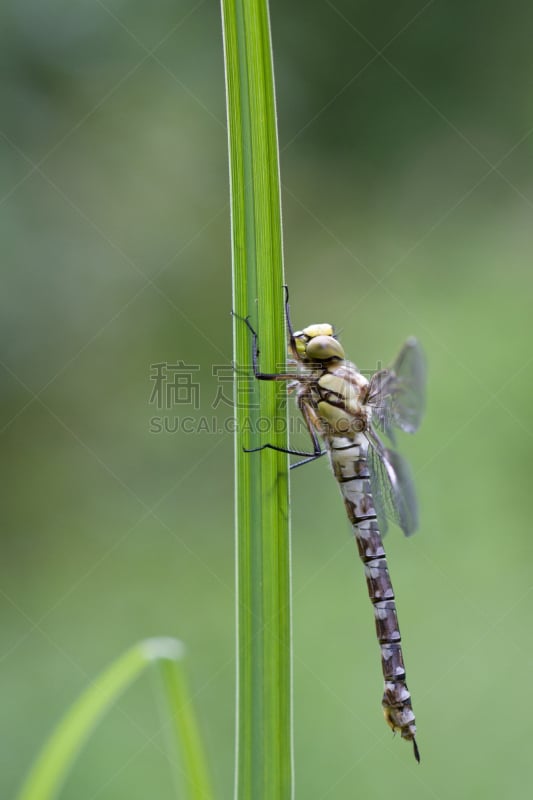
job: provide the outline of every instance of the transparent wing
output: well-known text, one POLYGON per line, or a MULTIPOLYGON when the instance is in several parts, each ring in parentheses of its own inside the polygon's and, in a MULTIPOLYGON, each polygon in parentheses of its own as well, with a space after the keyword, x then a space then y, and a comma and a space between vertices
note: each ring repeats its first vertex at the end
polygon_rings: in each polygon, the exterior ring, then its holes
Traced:
POLYGON ((394 363, 389 368, 378 371, 371 378, 366 402, 373 408, 372 416, 375 424, 382 431, 394 442, 393 427, 397 427, 409 433, 414 433, 419 427, 425 408, 425 396, 426 368, 424 355, 420 345, 414 337, 406 341, 394 363))
POLYGON ((418 516, 415 492, 409 468, 405 460, 395 451, 384 446, 374 431, 368 430, 366 435, 369 441, 369 445, 367 457, 370 475, 370 481, 374 504, 381 531, 383 535, 388 528, 387 519, 398 525, 407 536, 411 535, 416 529, 418 524, 418 516))

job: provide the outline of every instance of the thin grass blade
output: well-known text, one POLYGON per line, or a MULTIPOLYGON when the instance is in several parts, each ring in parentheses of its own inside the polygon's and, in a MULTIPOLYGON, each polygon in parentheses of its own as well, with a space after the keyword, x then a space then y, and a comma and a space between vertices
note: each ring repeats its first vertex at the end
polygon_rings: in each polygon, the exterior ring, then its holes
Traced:
POLYGON ((16 800, 53 800, 58 794, 77 756, 100 720, 130 685, 154 662, 159 662, 165 670, 169 700, 179 734, 184 770, 189 778, 189 800, 211 800, 212 794, 210 789, 206 764, 187 693, 179 662, 183 659, 184 647, 178 640, 167 638, 157 638, 141 641, 113 662, 84 692, 74 703, 52 733, 34 764, 16 800))

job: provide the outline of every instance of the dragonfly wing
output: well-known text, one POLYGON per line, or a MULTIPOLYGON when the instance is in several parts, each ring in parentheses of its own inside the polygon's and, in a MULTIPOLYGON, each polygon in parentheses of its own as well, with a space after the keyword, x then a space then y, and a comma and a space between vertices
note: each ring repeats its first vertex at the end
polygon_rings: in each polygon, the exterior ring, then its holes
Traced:
POLYGON ((387 369, 375 373, 370 380, 369 389, 366 403, 372 407, 372 419, 375 426, 388 437, 390 441, 394 444, 396 440, 394 433, 394 428, 395 420, 392 407, 392 400, 396 385, 397 380, 395 374, 387 369))
POLYGON ((395 361, 390 368, 378 371, 371 378, 366 403, 372 406, 374 422, 394 443, 393 425, 412 434, 418 429, 424 412, 425 402, 426 367, 424 355, 420 345, 415 338, 410 338, 405 343, 395 361))
POLYGON ((377 516, 378 524, 381 535, 384 536, 388 530, 388 520, 394 507, 390 502, 390 493, 388 489, 390 482, 387 476, 383 474, 384 466, 382 461, 376 454, 372 446, 369 444, 367 456, 370 478, 370 486, 372 494, 373 505, 377 516))
POLYGON ((368 430, 367 434, 369 445, 367 457, 369 466, 371 490, 379 524, 384 534, 387 529, 387 519, 398 525, 407 536, 411 535, 416 529, 418 524, 418 516, 415 490, 407 463, 396 451, 385 447, 374 431, 368 430))

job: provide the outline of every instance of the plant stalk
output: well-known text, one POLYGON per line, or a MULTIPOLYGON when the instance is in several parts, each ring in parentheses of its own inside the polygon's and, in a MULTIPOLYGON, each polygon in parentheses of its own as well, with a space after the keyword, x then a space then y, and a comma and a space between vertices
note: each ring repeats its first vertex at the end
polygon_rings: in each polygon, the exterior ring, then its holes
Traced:
POLYGON ((270 27, 267 0, 222 0, 227 96, 232 222, 233 297, 234 321, 234 356, 236 367, 236 510, 238 665, 237 684, 237 730, 235 800, 289 800, 293 794, 291 617, 290 586, 290 536, 288 512, 288 455, 268 449, 252 454, 243 451, 268 443, 287 448, 287 417, 284 385, 251 379, 251 335, 240 317, 248 316, 259 334, 261 370, 269 373, 284 371, 286 349, 279 170, 270 27))

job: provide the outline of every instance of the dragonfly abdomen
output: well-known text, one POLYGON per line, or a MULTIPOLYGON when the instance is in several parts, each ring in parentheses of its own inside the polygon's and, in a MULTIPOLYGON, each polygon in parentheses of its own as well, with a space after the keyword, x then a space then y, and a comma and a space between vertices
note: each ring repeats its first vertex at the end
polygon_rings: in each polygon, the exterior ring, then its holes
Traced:
POLYGON ((373 503, 369 474, 364 443, 357 437, 355 441, 342 445, 339 441, 332 443, 330 454, 333 470, 339 483, 349 518, 352 524, 360 557, 363 563, 369 596, 373 606, 377 637, 380 645, 383 676, 385 685, 382 704, 386 722, 394 732, 399 731, 402 737, 413 742, 415 757, 420 760, 415 738, 416 731, 415 718, 412 710, 411 697, 407 687, 395 598, 377 518, 373 503))

